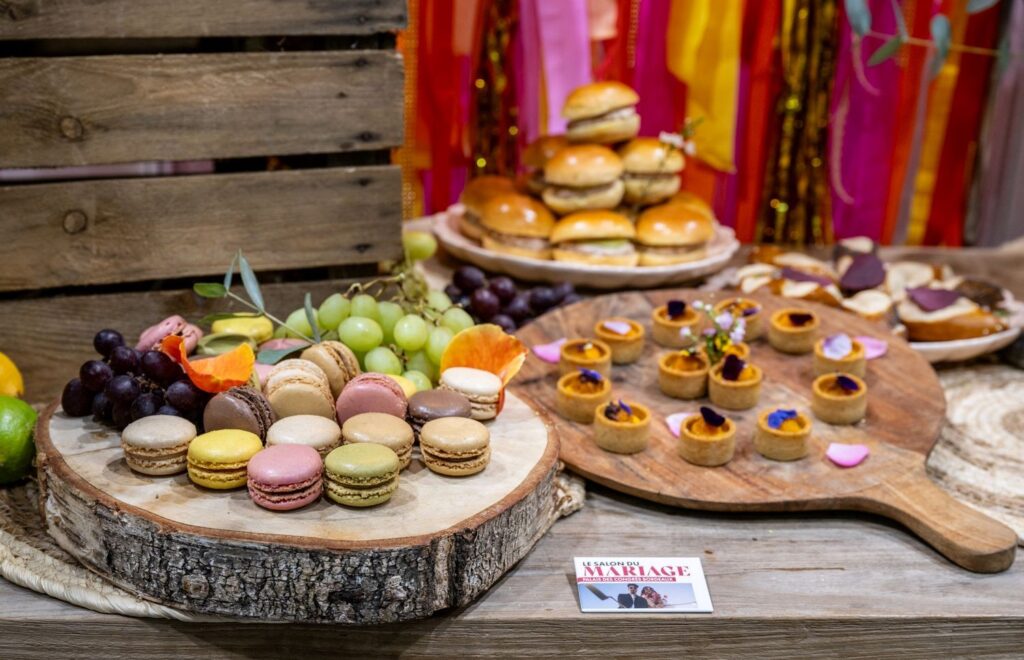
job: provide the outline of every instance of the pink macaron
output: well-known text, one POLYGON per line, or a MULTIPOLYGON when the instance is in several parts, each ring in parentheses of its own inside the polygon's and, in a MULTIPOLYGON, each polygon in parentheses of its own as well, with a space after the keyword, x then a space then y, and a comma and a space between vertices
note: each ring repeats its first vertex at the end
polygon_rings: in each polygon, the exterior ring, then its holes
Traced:
POLYGON ((338 398, 336 404, 336 412, 339 425, 343 425, 349 418, 361 413, 374 412, 389 414, 404 419, 408 408, 408 401, 404 392, 397 382, 384 374, 374 373, 365 373, 354 378, 347 383, 338 398))
POLYGON ((179 315, 173 315, 148 328, 141 333, 136 349, 140 351, 147 351, 156 349, 162 340, 169 335, 178 334, 182 336, 187 353, 191 354, 196 349, 199 340, 203 337, 204 333, 198 326, 189 323, 179 315))
POLYGON ((319 453, 309 445, 272 445, 255 454, 249 461, 247 467, 247 485, 251 499, 258 505, 269 510, 282 511, 298 509, 315 501, 321 496, 323 485, 322 478, 323 464, 319 453))

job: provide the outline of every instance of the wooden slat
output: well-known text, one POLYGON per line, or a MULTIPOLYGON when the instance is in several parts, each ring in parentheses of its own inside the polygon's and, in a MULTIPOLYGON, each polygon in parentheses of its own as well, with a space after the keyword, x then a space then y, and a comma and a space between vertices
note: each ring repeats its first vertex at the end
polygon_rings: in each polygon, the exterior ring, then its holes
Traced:
POLYGON ((115 38, 134 38, 198 36, 325 35, 369 34, 404 28, 406 22, 405 1, 401 0, 177 0, 171 2, 165 0, 6 0, 0 4, 0 39, 115 38))
POLYGON ((0 59, 0 167, 38 167, 152 160, 179 160, 371 150, 392 147, 402 143, 402 58, 392 51, 331 51, 321 52, 251 53, 0 59))
POLYGON ((225 268, 240 247, 258 270, 274 270, 373 262, 401 256, 398 238, 401 224, 399 168, 392 166, 378 166, 233 174, 105 180, 0 187, 0 291, 173 278, 207 274, 225 268))

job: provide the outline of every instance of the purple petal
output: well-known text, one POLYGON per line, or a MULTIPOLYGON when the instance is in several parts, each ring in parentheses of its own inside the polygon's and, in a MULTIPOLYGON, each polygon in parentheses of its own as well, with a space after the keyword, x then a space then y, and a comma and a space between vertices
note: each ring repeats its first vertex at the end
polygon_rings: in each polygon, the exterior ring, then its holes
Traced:
POLYGON ((773 429, 779 429, 784 421, 796 418, 797 414, 796 410, 790 409, 777 409, 770 413, 767 419, 768 426, 773 429))
POLYGON ((850 337, 843 333, 830 336, 825 339, 823 343, 823 354, 828 358, 834 360, 840 360, 848 356, 853 351, 852 341, 850 337))
POLYGON ((686 309, 686 305, 685 301, 679 300, 670 300, 667 304, 667 314, 670 319, 676 319, 685 315, 686 309))
POLYGON ((843 374, 838 374, 836 377, 836 384, 842 389, 847 392, 857 392, 860 388, 859 384, 853 379, 843 374))
POLYGON ((725 424, 726 418, 707 406, 703 406, 699 409, 705 423, 709 426, 717 428, 725 424))
POLYGON ((848 468, 857 466, 867 458, 870 452, 869 447, 862 444, 853 444, 831 443, 827 449, 826 455, 832 462, 838 466, 848 468))
POLYGON ((596 371, 584 368, 579 368, 580 375, 580 379, 582 382, 597 383, 601 383, 603 379, 602 375, 596 371))
POLYGON ((888 343, 884 340, 866 336, 858 336, 854 338, 863 345, 865 352, 865 356, 867 360, 871 360, 881 357, 887 353, 888 343))
POLYGON ((789 316, 790 322, 794 325, 799 327, 810 323, 814 318, 813 313, 797 312, 795 313, 790 313, 789 316))
POLYGON ((540 359, 545 362, 554 364, 560 362, 560 351, 561 347, 568 339, 563 337, 553 342, 534 346, 532 349, 535 355, 540 359))
POLYGON ((925 287, 912 288, 907 290, 907 294, 913 302, 925 312, 932 312, 943 309, 950 306, 956 302, 961 296, 960 292, 944 289, 936 289, 925 287))
POLYGON ((867 253, 853 257, 851 264, 843 274, 839 283, 840 288, 845 291, 853 293, 874 288, 881 285, 885 280, 885 271, 883 263, 875 254, 867 253))
POLYGON ((805 272, 789 267, 784 267, 781 272, 781 276, 785 279, 798 282, 813 282, 818 284, 823 287, 829 286, 833 282, 826 277, 805 272))
POLYGON ((629 323, 622 321, 606 321, 601 324, 604 328, 618 335, 627 335, 631 331, 631 327, 629 323))
POLYGON ((674 413, 667 416, 666 415, 665 422, 673 436, 678 438, 680 435, 680 430, 683 422, 696 413, 690 412, 681 412, 679 413, 674 413))
POLYGON ((729 353, 726 357, 722 369, 722 376, 725 380, 732 381, 736 381, 739 377, 746 365, 745 362, 733 353, 729 353))
POLYGON ((630 406, 623 401, 624 400, 618 399, 618 406, 625 412, 631 416, 633 412, 630 406))

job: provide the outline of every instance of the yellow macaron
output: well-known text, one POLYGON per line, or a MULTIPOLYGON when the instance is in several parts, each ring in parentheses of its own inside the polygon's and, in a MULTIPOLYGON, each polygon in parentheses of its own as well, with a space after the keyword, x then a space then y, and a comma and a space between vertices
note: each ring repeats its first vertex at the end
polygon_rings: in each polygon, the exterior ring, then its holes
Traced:
POLYGON ((238 488, 246 485, 248 461, 263 448, 260 437, 251 432, 233 429, 223 429, 202 434, 195 438, 189 445, 187 456, 187 467, 190 480, 197 485, 207 488, 221 490, 238 488))

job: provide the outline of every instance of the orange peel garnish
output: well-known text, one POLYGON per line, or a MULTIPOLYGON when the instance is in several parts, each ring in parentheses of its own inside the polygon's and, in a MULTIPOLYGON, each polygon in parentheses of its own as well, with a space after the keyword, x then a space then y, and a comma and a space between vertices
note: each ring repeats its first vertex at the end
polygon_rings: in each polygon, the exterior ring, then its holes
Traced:
POLYGON ((193 363, 189 361, 183 338, 177 335, 170 335, 161 340, 160 349, 182 366, 192 383, 202 390, 209 393, 218 393, 247 383, 254 369, 255 355, 249 344, 242 344, 231 351, 218 356, 199 360, 193 363))
POLYGON ((493 324, 482 324, 461 331, 453 337, 442 355, 440 367, 441 372, 452 367, 470 367, 490 372, 500 377, 504 385, 508 384, 520 370, 528 352, 527 347, 517 338, 508 334, 498 326, 493 324))

